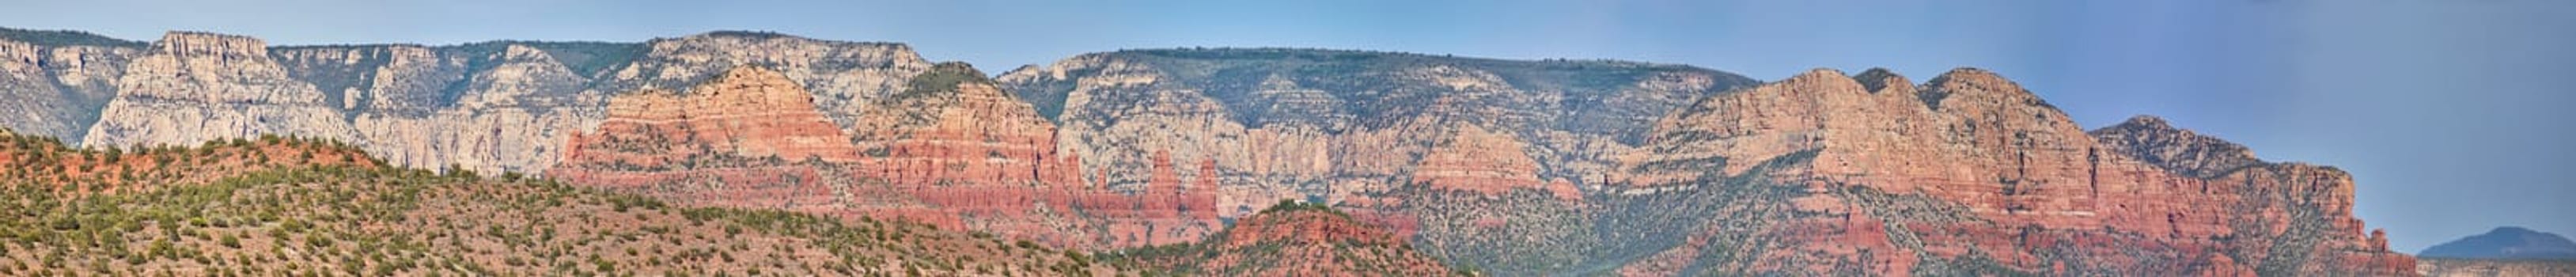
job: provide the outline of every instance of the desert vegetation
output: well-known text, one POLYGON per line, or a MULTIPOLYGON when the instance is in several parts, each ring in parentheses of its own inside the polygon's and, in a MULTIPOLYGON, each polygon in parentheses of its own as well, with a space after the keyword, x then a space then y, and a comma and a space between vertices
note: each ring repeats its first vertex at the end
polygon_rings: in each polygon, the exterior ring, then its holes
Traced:
POLYGON ((433 170, 387 167, 333 142, 284 138, 219 142, 193 148, 160 147, 141 152, 65 148, 48 140, 0 133, 8 148, 0 157, 23 165, 52 161, 54 168, 19 166, 0 183, 0 234, 0 276, 110 275, 117 276, 470 276, 493 275, 600 276, 765 276, 855 275, 862 276, 1075 276, 1114 275, 1114 268, 1092 264, 1084 254, 993 237, 942 230, 922 224, 868 219, 849 221, 771 210, 677 207, 643 197, 593 191, 514 173, 488 176, 460 168, 433 170), (103 190, 73 183, 106 184, 103 190))

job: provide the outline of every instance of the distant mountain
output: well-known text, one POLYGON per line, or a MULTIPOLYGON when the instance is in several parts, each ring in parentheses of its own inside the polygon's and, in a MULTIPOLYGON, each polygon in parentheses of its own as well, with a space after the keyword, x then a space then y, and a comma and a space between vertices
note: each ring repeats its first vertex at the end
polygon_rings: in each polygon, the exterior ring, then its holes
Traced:
POLYGON ((2576 260, 2576 244, 2564 237, 2554 233, 2540 232, 2519 227, 2499 227, 2486 233, 2467 237, 2433 246, 2418 253, 2421 257, 2476 259, 2566 260, 2576 260))

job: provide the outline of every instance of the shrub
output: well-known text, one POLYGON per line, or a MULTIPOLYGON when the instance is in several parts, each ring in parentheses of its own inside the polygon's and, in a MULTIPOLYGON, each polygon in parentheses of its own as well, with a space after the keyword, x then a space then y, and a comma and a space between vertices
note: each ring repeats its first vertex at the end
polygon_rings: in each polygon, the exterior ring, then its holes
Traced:
POLYGON ((305 237, 308 245, 314 248, 328 248, 334 245, 335 241, 329 236, 321 234, 312 234, 305 237))

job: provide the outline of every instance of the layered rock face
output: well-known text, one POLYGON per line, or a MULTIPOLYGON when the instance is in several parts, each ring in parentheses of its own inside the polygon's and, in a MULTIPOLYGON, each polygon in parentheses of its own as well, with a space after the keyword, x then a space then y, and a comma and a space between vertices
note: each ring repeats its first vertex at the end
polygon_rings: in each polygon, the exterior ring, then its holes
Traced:
POLYGON ((549 172, 572 183, 656 196, 691 205, 777 208, 852 218, 891 218, 978 230, 1073 247, 1106 248, 1189 242, 1211 232, 1218 226, 1212 180, 1180 181, 1169 158, 1157 160, 1158 186, 1140 192, 1120 192, 1086 184, 1075 171, 1079 158, 1055 154, 1052 124, 963 64, 946 64, 912 79, 905 92, 871 101, 855 122, 866 131, 853 136, 832 125, 807 92, 787 75, 747 65, 688 90, 688 95, 652 91, 622 95, 611 100, 608 118, 594 134, 574 136, 565 161, 549 172))
POLYGON ((1515 188, 1541 189, 1596 182, 1615 154, 1640 141, 1649 120, 1706 95, 1754 82, 1736 75, 1689 67, 1617 62, 1509 61, 1376 52, 1285 49, 1172 49, 1085 54, 1044 67, 1026 67, 1001 75, 999 81, 1063 125, 1057 141, 1072 155, 1083 157, 1082 172, 1098 172, 1112 188, 1131 189, 1147 183, 1153 153, 1167 152, 1177 160, 1213 160, 1214 171, 1183 166, 1183 179, 1199 178, 1193 172, 1212 171, 1224 188, 1220 203, 1226 216, 1238 216, 1279 199, 1329 199, 1335 203, 1436 178, 1442 186, 1490 193, 1515 188), (1450 143, 1461 133, 1479 134, 1471 143, 1450 143), (1462 159, 1480 163, 1492 158, 1505 164, 1460 164, 1462 159), (1498 147, 1484 142, 1516 141, 1520 145, 1498 147), (1434 154, 1451 150, 1476 152, 1434 154))
MULTIPOLYGON (((1080 55, 1045 67, 1024 67, 991 80, 964 64, 929 64, 900 44, 834 42, 763 33, 721 32, 639 43, 494 42, 452 46, 369 45, 268 48, 253 38, 180 32, 148 45, 89 36, 1 30, 0 85, 6 126, 101 145, 172 143, 273 134, 327 138, 353 143, 395 165, 541 173, 576 184, 652 196, 685 205, 775 208, 842 218, 895 218, 1092 250, 1196 242, 1282 198, 1326 203, 1430 256, 1503 275, 1763 275, 1768 274, 1921 275, 2400 275, 2412 272, 2413 259, 2385 250, 2385 237, 2353 217, 2352 177, 2332 167, 2262 161, 2244 147, 2170 126, 2150 116, 2088 133, 2031 92, 1989 71, 1962 68, 1920 83, 1881 69, 1850 76, 1823 69, 1769 84, 1694 67, 1601 61, 1510 61, 1377 52, 1278 49, 1142 50, 1080 55)), ((1381 233, 1336 224, 1255 223, 1253 239, 1313 239, 1384 244, 1381 233), (1319 238, 1284 230, 1328 230, 1319 238)), ((1211 266, 1254 264, 1240 258, 1211 266)))
POLYGON ((125 64, 145 49, 145 44, 115 40, 85 33, 62 31, 35 31, 0 29, 0 112, 0 125, 14 128, 23 134, 52 137, 76 142, 86 133, 90 123, 97 121, 97 114, 115 94, 116 84, 123 74, 125 64))
POLYGON ((1524 152, 1526 144, 1508 135, 1494 133, 1474 126, 1467 126, 1454 130, 1454 137, 1442 142, 1425 156, 1413 173, 1412 180, 1436 189, 1473 192, 1483 194, 1502 194, 1518 189, 1542 190, 1562 200, 1574 201, 1581 198, 1581 192, 1571 185, 1561 180, 1551 183, 1537 179, 1539 164, 1524 152))
POLYGON ((1961 68, 1917 86, 1887 72, 1865 72, 1860 80, 1822 69, 1768 85, 1706 100, 1662 120, 1647 150, 1633 153, 1617 189, 1629 201, 1661 202, 1666 198, 1705 199, 1700 195, 1722 195, 1724 203, 1697 208, 1712 214, 1676 215, 1636 210, 1615 212, 1601 224, 1674 223, 1699 226, 1678 245, 1662 246, 1641 262, 1625 264, 1622 273, 1653 275, 1684 273, 1838 272, 1863 274, 2016 272, 2054 274, 2341 274, 2384 275, 2412 273, 2412 259, 2386 250, 2383 234, 2367 233, 2351 214, 2353 185, 2348 174, 2328 167, 2256 162, 2200 178, 2189 173, 2223 163, 2221 155, 2179 154, 2220 152, 2233 144, 2140 121, 2088 135, 2051 106, 1992 72, 1961 68), (2139 157, 2156 157, 2166 164, 2141 162, 2139 157))
POLYGON ((125 74, 118 80, 116 97, 100 112, 100 119, 83 138, 84 145, 184 145, 216 139, 250 137, 262 134, 288 134, 362 143, 342 112, 312 85, 292 79, 279 64, 268 56, 265 43, 255 38, 205 33, 172 32, 153 44, 150 49, 125 66, 125 74))
POLYGON ((351 111, 349 120, 367 142, 366 148, 393 163, 421 167, 459 166, 471 170, 539 173, 559 159, 561 142, 571 133, 596 124, 601 116, 602 93, 584 90, 589 74, 578 72, 549 53, 576 53, 583 48, 616 48, 612 45, 501 42, 438 48, 404 45, 334 46, 293 47, 272 51, 297 77, 330 93, 339 107, 351 111))
POLYGON ((1037 114, 1032 106, 997 88, 985 75, 962 63, 944 63, 908 81, 905 91, 869 102, 854 124, 855 141, 868 156, 851 168, 867 180, 884 182, 937 211, 932 221, 1077 247, 1108 248, 1188 242, 1213 231, 1218 226, 1213 179, 1183 180, 1169 155, 1159 156, 1154 164, 1155 182, 1141 191, 1112 191, 1080 173, 1082 157, 1058 150, 1056 125, 1037 114))
POLYGON ((272 134, 327 138, 355 143, 396 165, 540 173, 562 158, 560 147, 572 132, 591 130, 603 119, 608 95, 648 89, 680 92, 741 63, 762 66, 801 81, 836 126, 847 128, 860 109, 854 103, 889 95, 930 64, 901 44, 824 41, 769 33, 719 32, 633 43, 500 41, 448 46, 388 45, 350 45, 269 47, 255 38, 177 31, 150 45, 75 32, 0 29, 1 86, 15 97, 0 106, 17 112, 0 115, 0 124, 30 133, 80 142, 122 145, 171 143, 272 134))
POLYGON ((871 99, 882 98, 901 89, 907 79, 929 68, 931 64, 903 44, 827 41, 771 33, 727 31, 677 38, 657 39, 646 42, 631 64, 608 72, 598 90, 617 92, 690 87, 734 66, 747 64, 772 69, 799 83, 812 93, 820 110, 836 123, 847 127, 860 111, 858 104, 871 99))
POLYGON ((564 159, 549 172, 564 182, 656 197, 687 205, 769 208, 831 214, 843 196, 825 182, 818 168, 795 164, 853 160, 858 154, 846 135, 814 109, 811 95, 781 74, 754 66, 741 66, 688 90, 693 92, 682 96, 668 91, 642 91, 619 96, 610 101, 608 116, 594 133, 576 134, 567 142, 564 159))

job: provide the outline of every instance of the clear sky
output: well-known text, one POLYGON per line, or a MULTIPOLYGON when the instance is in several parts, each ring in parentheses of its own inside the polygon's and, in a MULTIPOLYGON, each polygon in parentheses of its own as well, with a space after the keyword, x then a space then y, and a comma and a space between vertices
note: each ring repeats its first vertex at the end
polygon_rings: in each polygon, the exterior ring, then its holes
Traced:
POLYGON ((992 73, 1093 51, 1198 46, 1277 46, 1365 49, 1509 58, 1603 58, 1697 65, 1771 80, 1821 66, 1851 71, 1884 66, 1922 81, 1954 66, 1990 68, 2021 82, 2090 127, 2106 126, 2136 114, 2159 114, 2179 125, 2249 145, 2266 159, 2338 165, 2359 180, 2359 213, 2371 226, 2389 228, 2397 250, 2409 252, 2506 224, 2576 236, 2576 145, 2576 90, 2555 84, 2576 78, 2576 15, 2576 0, 1815 1, 1030 1, 728 1, 709 3, 667 1, 485 0, 444 1, 0 1, 0 27, 83 30, 146 41, 169 29, 257 35, 275 44, 386 43, 450 44, 501 39, 637 41, 717 30, 767 30, 823 39, 906 42, 933 60, 966 60, 992 73))

